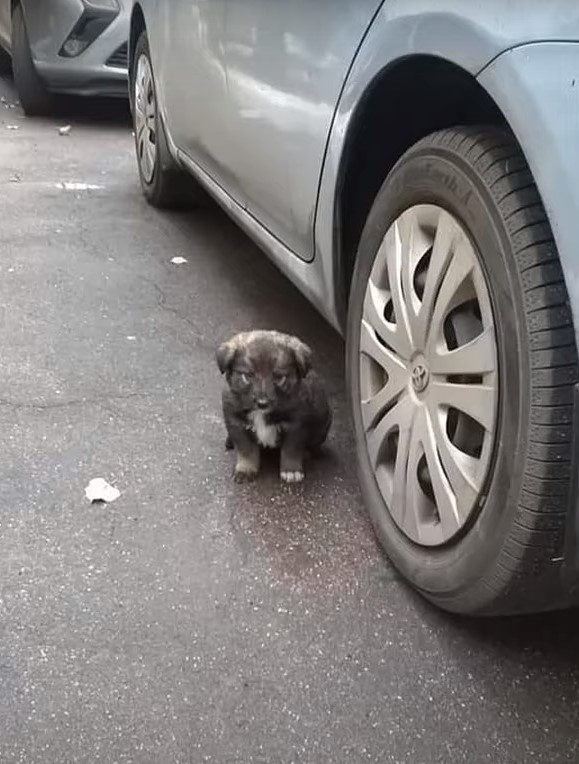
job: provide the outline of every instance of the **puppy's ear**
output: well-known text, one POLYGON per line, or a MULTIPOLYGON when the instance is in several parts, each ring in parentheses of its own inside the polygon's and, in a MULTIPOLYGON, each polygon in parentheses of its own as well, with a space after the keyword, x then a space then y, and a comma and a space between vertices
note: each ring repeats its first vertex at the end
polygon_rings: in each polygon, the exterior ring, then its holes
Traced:
POLYGON ((216 353, 216 361, 222 375, 223 374, 230 371, 236 354, 237 348, 232 339, 220 345, 216 353))
POLYGON ((312 351, 310 347, 297 338, 292 338, 291 346, 294 356, 297 370, 300 377, 305 377, 309 371, 312 365, 312 351))

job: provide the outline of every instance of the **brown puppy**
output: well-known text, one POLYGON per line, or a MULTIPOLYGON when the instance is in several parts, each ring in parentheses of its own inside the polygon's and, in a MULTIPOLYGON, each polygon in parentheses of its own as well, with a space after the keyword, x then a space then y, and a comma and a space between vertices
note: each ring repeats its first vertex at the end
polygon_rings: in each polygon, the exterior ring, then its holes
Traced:
POLYGON ((226 446, 236 450, 235 480, 239 482, 255 478, 260 468, 260 448, 281 448, 280 477, 284 482, 300 482, 304 476, 303 464, 305 453, 317 449, 325 440, 332 420, 330 407, 322 381, 311 368, 312 353, 309 347, 295 337, 277 332, 261 330, 238 334, 220 346, 216 357, 219 368, 227 382, 222 395, 223 415, 228 434, 226 446))

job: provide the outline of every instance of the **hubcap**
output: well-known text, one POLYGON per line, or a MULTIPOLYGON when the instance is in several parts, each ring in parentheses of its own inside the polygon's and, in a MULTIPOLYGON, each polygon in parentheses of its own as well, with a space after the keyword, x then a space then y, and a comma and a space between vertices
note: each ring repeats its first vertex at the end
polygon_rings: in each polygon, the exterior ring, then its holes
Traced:
POLYGON ((138 59, 135 81, 135 132, 138 160, 142 175, 147 183, 151 182, 154 174, 157 148, 156 143, 156 101, 151 67, 147 56, 143 54, 138 59))
POLYGON ((492 457, 495 435, 498 397, 497 346, 489 291, 476 251, 461 224, 449 213, 435 205, 417 205, 405 211, 390 227, 379 247, 366 289, 360 339, 360 377, 361 411, 368 453, 382 497, 394 521, 411 540, 427 547, 446 543, 465 525, 479 504, 492 457))

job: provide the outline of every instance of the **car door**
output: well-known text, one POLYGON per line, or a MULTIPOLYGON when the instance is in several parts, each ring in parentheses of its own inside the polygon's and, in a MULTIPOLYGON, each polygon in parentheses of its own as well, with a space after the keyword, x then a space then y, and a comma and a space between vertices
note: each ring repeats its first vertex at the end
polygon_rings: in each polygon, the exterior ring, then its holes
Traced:
POLYGON ((228 147, 229 127, 227 118, 226 75, 222 53, 225 7, 224 0, 166 0, 158 6, 161 33, 155 43, 156 52, 160 58, 160 90, 162 105, 170 136, 176 146, 219 183, 227 183, 222 171, 226 165, 223 161, 224 150, 228 147))
POLYGON ((227 6, 225 25, 225 58, 229 93, 231 136, 228 158, 232 173, 232 191, 255 217, 289 248, 304 259, 311 259, 314 250, 313 227, 318 186, 327 139, 336 104, 349 67, 366 30, 383 0, 224 0, 227 6))

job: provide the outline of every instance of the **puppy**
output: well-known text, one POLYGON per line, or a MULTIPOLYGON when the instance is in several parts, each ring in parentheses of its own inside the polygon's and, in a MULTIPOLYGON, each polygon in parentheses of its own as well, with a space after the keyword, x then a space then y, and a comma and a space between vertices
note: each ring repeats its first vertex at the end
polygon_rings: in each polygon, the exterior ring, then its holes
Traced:
POLYGON ((217 364, 227 383, 222 395, 223 414, 228 436, 225 446, 236 450, 235 480, 239 482, 255 479, 259 471, 261 448, 280 448, 280 479, 286 482, 298 482, 304 479, 304 459, 306 452, 316 450, 326 439, 332 419, 329 403, 322 381, 311 368, 312 353, 309 347, 295 337, 274 331, 253 331, 239 334, 220 346, 216 356, 217 364))

